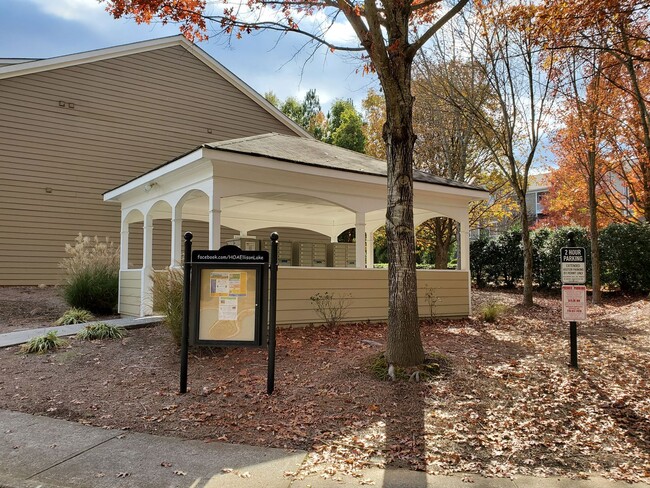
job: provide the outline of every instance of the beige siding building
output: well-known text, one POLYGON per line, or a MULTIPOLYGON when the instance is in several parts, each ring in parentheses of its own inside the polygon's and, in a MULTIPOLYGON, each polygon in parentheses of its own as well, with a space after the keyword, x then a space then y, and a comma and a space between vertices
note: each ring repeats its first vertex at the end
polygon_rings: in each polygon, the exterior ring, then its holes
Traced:
MULTIPOLYGON (((0 285, 57 284, 62 276, 57 265, 65 255, 64 244, 73 241, 77 234, 107 236, 119 243, 120 223, 120 205, 103 201, 102 194, 207 141, 218 141, 272 132, 309 138, 305 132, 204 52, 180 36, 162 39, 45 60, 0 60, 0 285)), ((131 238, 138 239, 135 229, 131 238)))

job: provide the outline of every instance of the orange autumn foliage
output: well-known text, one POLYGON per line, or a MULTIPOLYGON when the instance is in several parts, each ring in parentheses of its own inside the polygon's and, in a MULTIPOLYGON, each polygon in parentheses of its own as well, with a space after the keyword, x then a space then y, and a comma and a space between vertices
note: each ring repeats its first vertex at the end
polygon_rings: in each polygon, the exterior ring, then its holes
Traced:
MULTIPOLYGON (((603 0, 566 2, 562 0, 546 0, 536 10, 534 28, 540 44, 547 52, 567 56, 575 56, 592 65, 582 73, 588 79, 600 73, 607 106, 608 128, 601 143, 608 153, 607 171, 601 168, 599 183, 599 214, 610 220, 629 221, 650 220, 650 111, 648 105, 650 98, 650 4, 639 0, 603 0), (598 59, 597 67, 593 60, 598 59)), ((564 125, 568 131, 576 131, 576 120, 564 125)), ((564 73, 550 73, 560 79, 564 73)), ((577 123, 584 127, 585 120, 577 123)), ((565 133, 564 137, 576 138, 565 133)))
POLYGON ((206 28, 206 22, 203 14, 206 7, 206 0, 109 0, 107 10, 117 19, 129 15, 139 24, 144 23, 149 23, 156 18, 160 19, 164 25, 169 22, 179 23, 180 30, 189 40, 202 40, 207 39, 206 28))

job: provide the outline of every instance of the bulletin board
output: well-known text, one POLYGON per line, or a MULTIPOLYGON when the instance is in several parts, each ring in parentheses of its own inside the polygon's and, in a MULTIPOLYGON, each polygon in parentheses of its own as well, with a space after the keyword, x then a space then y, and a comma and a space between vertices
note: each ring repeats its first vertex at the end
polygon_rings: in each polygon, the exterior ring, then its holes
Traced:
POLYGON ((194 345, 221 346, 262 346, 266 338, 266 330, 265 323, 268 280, 266 274, 266 267, 262 264, 224 263, 194 263, 192 271, 193 311, 191 341, 194 345))

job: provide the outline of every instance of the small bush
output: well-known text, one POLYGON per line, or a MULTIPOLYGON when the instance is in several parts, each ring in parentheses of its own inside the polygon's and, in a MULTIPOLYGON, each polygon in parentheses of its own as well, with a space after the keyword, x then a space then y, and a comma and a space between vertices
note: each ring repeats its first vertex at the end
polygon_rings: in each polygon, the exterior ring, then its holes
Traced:
POLYGON ((183 317, 183 269, 173 268, 165 273, 155 273, 153 277, 153 308, 155 312, 163 314, 165 318, 164 322, 166 326, 172 334, 173 338, 178 346, 181 342, 183 317))
POLYGON ((108 238, 101 240, 96 236, 92 239, 80 233, 75 240, 75 245, 66 244, 66 252, 69 256, 60 263, 60 267, 65 270, 66 276, 63 286, 63 294, 66 301, 71 306, 88 310, 96 314, 112 314, 117 307, 119 282, 119 248, 112 243, 108 238))
POLYGON ((497 321, 500 317, 506 310, 505 306, 501 304, 491 303, 487 304, 481 309, 480 314, 483 321, 493 323, 497 321))
POLYGON ((117 327, 106 323, 101 322, 96 324, 92 324, 85 327, 77 333, 76 338, 82 340, 120 339, 124 337, 125 329, 121 327, 117 327))
POLYGON ((429 319, 432 323, 436 315, 436 306, 440 299, 435 290, 427 284, 425 286, 425 299, 428 306, 429 312, 429 319))
POLYGON ((74 307, 85 308, 99 315, 107 315, 115 312, 118 298, 119 275, 106 270, 92 270, 76 276, 68 280, 64 287, 63 295, 67 303, 74 307))
POLYGON ((21 352, 31 354, 31 353, 42 354, 48 351, 57 349, 66 345, 68 343, 57 336, 55 331, 51 331, 44 335, 32 338, 20 348, 21 352))
POLYGON ((93 314, 86 310, 81 309, 73 307, 65 312, 53 325, 57 326, 75 324, 81 323, 85 323, 93 320, 94 318, 93 314))
POLYGON ((323 293, 317 293, 310 297, 315 312, 326 324, 331 326, 339 323, 344 319, 347 314, 347 310, 349 306, 349 299, 345 297, 336 297, 334 293, 325 292, 323 293))

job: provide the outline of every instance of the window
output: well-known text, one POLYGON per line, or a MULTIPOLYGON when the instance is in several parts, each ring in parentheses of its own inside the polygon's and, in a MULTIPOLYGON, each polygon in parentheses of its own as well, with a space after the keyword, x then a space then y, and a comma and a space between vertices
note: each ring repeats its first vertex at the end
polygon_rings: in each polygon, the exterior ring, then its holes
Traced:
POLYGON ((536 192, 536 215, 539 215, 544 214, 544 210, 545 210, 544 206, 542 202, 543 201, 543 197, 549 193, 546 191, 536 192))

